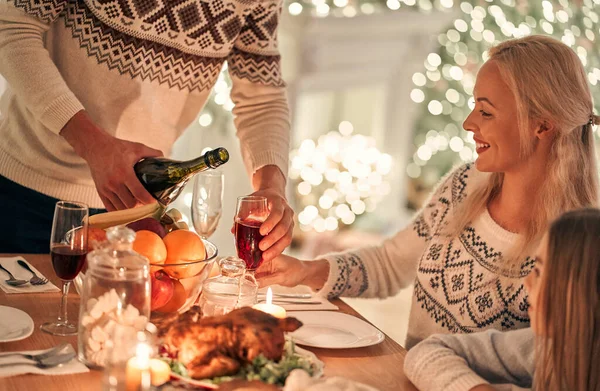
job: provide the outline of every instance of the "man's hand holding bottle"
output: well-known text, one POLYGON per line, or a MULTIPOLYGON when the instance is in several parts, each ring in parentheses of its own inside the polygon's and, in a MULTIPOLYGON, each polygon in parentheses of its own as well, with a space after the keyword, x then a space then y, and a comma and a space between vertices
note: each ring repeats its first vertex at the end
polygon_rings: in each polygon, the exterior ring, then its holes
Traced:
POLYGON ((108 211, 131 208, 141 204, 148 204, 156 201, 140 182, 135 174, 133 167, 140 159, 147 157, 159 157, 163 155, 161 151, 150 148, 142 144, 119 139, 109 134, 94 124, 85 111, 80 111, 67 123, 60 133, 74 149, 76 153, 87 162, 100 197, 108 211))
MULTIPOLYGON (((94 124, 85 111, 80 111, 67 123, 60 133, 74 149, 88 164, 99 195, 107 210, 111 211, 132 208, 138 205, 151 203, 157 200, 145 189, 135 173, 134 166, 142 158, 163 156, 162 152, 148 147, 140 143, 128 141, 116 138, 94 124)), ((253 186, 256 190, 252 195, 263 196, 267 198, 270 215, 261 226, 260 233, 265 236, 259 245, 263 253, 263 260, 268 261, 282 253, 285 248, 291 244, 294 222, 294 213, 287 201, 285 195, 286 178, 279 168, 274 165, 267 165, 257 170, 252 179, 253 186)))

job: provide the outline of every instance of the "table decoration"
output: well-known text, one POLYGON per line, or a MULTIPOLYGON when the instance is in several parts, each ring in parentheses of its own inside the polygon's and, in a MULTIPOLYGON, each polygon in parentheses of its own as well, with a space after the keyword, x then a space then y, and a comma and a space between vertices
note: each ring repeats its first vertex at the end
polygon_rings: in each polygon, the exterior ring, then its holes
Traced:
POLYGON ((273 296, 272 289, 269 287, 267 291, 266 298, 266 303, 261 303, 255 304, 252 308, 259 310, 272 315, 278 318, 282 319, 286 317, 286 311, 283 307, 273 304, 273 296))
POLYGON ((107 233, 108 243, 101 248, 88 254, 88 269, 85 274, 80 303, 79 330, 78 335, 79 357, 86 365, 94 367, 104 367, 107 363, 111 342, 115 342, 114 335, 117 326, 130 327, 132 333, 145 330, 150 314, 150 281, 148 260, 131 250, 131 244, 136 234, 132 230, 122 227, 109 228, 107 233))

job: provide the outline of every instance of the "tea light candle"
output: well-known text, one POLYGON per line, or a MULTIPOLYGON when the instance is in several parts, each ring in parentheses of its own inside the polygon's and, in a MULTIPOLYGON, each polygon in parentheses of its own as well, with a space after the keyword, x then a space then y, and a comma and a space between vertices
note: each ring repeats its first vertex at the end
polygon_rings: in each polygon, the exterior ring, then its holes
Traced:
POLYGON ((276 305, 272 304, 272 298, 273 296, 272 289, 269 287, 267 291, 266 298, 266 302, 264 303, 255 304, 252 308, 258 310, 262 311, 271 315, 278 318, 286 318, 286 311, 283 307, 276 305))
POLYGON ((151 385, 150 362, 151 347, 145 343, 139 343, 136 347, 136 356, 128 360, 126 367, 126 382, 125 386, 126 391, 136 391, 149 390, 151 385))

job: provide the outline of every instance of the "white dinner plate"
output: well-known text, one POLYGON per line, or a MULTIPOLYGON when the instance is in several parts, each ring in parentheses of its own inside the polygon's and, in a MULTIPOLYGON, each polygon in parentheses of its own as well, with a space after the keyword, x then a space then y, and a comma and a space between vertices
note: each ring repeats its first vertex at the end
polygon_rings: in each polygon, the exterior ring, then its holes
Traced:
POLYGON ((27 338, 33 333, 34 327, 34 323, 31 317, 23 311, 12 307, 0 306, 0 342, 8 342, 21 340, 27 338))
POLYGON ((383 333, 373 326, 366 322, 356 317, 339 312, 323 311, 298 311, 294 312, 288 312, 287 316, 296 318, 302 322, 304 325, 294 332, 289 334, 297 344, 305 346, 334 349, 355 348, 369 346, 377 344, 383 341, 384 337, 383 333))

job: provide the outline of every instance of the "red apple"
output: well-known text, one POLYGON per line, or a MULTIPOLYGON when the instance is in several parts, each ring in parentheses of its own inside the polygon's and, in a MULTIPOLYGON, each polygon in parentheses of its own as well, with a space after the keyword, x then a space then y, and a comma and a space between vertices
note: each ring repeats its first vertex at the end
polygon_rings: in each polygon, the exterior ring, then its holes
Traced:
POLYGON ((162 224, 157 220, 151 217, 150 217, 139 220, 130 223, 126 226, 136 232, 142 230, 146 230, 151 231, 155 233, 162 238, 166 235, 166 231, 162 224))
POLYGON ((174 292, 174 283, 167 273, 161 269, 151 274, 151 310, 154 310, 163 306, 170 301, 173 296, 174 292))

